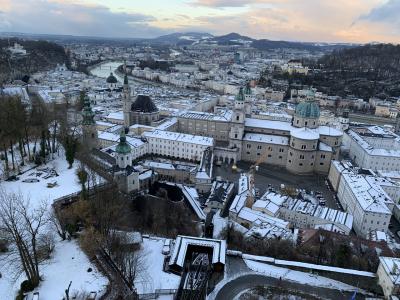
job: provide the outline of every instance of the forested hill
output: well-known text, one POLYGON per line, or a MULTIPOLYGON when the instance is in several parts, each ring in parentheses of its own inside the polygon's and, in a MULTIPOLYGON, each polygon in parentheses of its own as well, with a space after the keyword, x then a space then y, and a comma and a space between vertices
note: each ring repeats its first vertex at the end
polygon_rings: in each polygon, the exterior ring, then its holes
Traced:
POLYGON ((14 79, 19 79, 26 75, 30 75, 36 72, 50 69, 55 67, 59 63, 67 63, 67 56, 62 46, 51 42, 14 39, 0 39, 0 83, 6 83, 14 79), (14 45, 14 41, 22 45, 27 52, 27 56, 17 57, 12 57, 9 51, 5 50, 11 45, 14 45))
POLYGON ((322 65, 327 69, 332 70, 340 69, 345 70, 350 70, 365 72, 371 72, 375 74, 378 79, 386 79, 400 75, 400 45, 384 44, 379 44, 373 45, 368 45, 352 48, 333 51, 332 53, 324 56, 317 62, 322 65))
POLYGON ((333 51, 333 52, 322 57, 317 62, 309 62, 309 67, 319 69, 307 77, 295 76, 298 80, 305 84, 312 85, 322 91, 332 95, 340 95, 344 96, 350 94, 355 95, 366 100, 370 97, 377 96, 384 98, 390 96, 400 96, 400 45, 384 44, 370 44, 363 46, 333 51))

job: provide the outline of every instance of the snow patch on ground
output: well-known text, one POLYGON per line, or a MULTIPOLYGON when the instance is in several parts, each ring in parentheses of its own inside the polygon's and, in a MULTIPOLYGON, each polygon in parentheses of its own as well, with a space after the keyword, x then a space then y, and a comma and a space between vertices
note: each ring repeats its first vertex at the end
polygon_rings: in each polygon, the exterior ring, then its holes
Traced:
POLYGON ((154 293, 156 289, 178 289, 181 277, 177 275, 163 271, 164 257, 162 251, 165 239, 157 238, 143 238, 141 253, 145 256, 143 265, 140 269, 137 277, 135 280, 134 284, 137 290, 138 294, 154 293))
MULTIPOLYGON (((65 295, 64 291, 68 286, 71 280, 70 297, 76 292, 80 292, 84 291, 88 293, 95 291, 98 296, 102 295, 105 291, 109 280, 99 272, 95 266, 80 249, 76 241, 58 241, 55 246, 52 258, 43 264, 40 270, 43 280, 35 291, 38 291, 41 300, 48 300, 61 299, 65 295), (92 272, 86 272, 90 267, 92 272)), ((15 282, 11 276, 9 276, 12 272, 11 268, 7 270, 2 269, 3 278, 0 278, 0 299, 14 299, 19 288, 20 283, 25 279, 23 274, 15 282)))
MULTIPOLYGON (((36 168, 25 173, 19 176, 19 181, 4 181, 0 184, 6 193, 10 193, 21 194, 25 199, 30 199, 30 208, 35 209, 44 201, 49 208, 55 199, 74 193, 79 192, 81 189, 76 172, 79 166, 79 162, 75 161, 72 168, 68 170, 68 165, 63 154, 44 165, 39 166, 39 170, 36 168), (52 177, 47 179, 43 178, 44 172, 38 171, 46 167, 50 168, 54 168, 59 176, 52 177), (34 178, 39 180, 39 182, 32 183, 24 182, 22 181, 29 178, 34 178), (56 182, 58 183, 54 188, 48 188, 46 184, 56 182), (39 176, 36 176, 36 173, 43 173, 39 176)), ((97 182, 99 183, 105 180, 99 177, 98 177, 97 182)))
MULTIPOLYGON (((84 286, 86 292, 95 291, 105 291, 103 286, 107 284, 107 279, 90 263, 85 255, 80 249, 76 242, 56 241, 53 258, 45 263, 40 270, 44 280, 38 288, 41 300, 49 300, 60 299, 65 290, 68 286, 70 280, 72 280, 71 291, 72 296, 72 290, 80 291, 84 286), (94 270, 90 273, 85 272, 90 266, 94 270), (75 257, 73 261, 71 257, 75 257)), ((47 163, 31 170, 19 176, 19 181, 1 181, 1 188, 6 194, 13 193, 21 195, 25 200, 29 200, 29 209, 33 210, 39 208, 43 202, 50 212, 53 201, 58 198, 78 192, 81 190, 76 173, 79 166, 79 162, 75 161, 72 168, 68 170, 68 165, 62 150, 61 154, 47 163), (46 172, 39 171, 47 167, 55 170, 59 176, 57 176, 45 179, 46 172), (40 181, 31 183, 22 181, 28 178, 34 178, 40 181), (52 183, 57 180, 57 185, 52 188, 47 188, 47 183, 52 183), (37 177, 36 173, 43 173, 37 177)), ((20 284, 25 278, 24 273, 16 279, 15 276, 16 271, 14 266, 8 261, 6 255, 0 255, 0 271, 3 275, 0 279, 0 299, 14 299, 17 291, 19 290, 20 284)), ((97 184, 105 181, 99 175, 97 179, 97 184)), ((48 230, 55 231, 51 228, 43 228, 43 232, 48 230)))
POLYGON ((221 234, 226 227, 227 229, 228 223, 228 218, 223 218, 220 216, 220 212, 219 210, 214 214, 212 222, 214 226, 213 229, 213 237, 214 239, 218 239, 221 238, 221 234))

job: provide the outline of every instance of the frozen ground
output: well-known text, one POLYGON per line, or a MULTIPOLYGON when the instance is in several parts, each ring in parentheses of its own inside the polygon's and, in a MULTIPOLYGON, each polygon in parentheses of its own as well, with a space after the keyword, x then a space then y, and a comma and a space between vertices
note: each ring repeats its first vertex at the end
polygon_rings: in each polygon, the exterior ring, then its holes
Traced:
MULTIPOLYGON (((38 291, 41 300, 51 300, 62 299, 65 290, 71 281, 70 296, 74 295, 74 293, 84 291, 88 293, 94 291, 98 295, 102 295, 105 291, 108 281, 88 259, 86 255, 81 251, 76 241, 59 241, 56 244, 52 258, 41 267, 41 272, 43 280, 35 291, 38 291), (90 267, 92 272, 87 272, 90 267)), ((0 280, 0 299, 15 299, 15 296, 21 282, 24 278, 22 276, 15 281, 6 275, 13 271, 2 268, 3 277, 0 280)))
MULTIPOLYGON (((51 300, 60 299, 63 292, 68 286, 70 280, 72 280, 71 290, 79 291, 83 290, 87 292, 96 291, 100 294, 104 291, 104 287, 107 283, 107 279, 101 275, 99 271, 91 264, 75 242, 57 241, 55 247, 52 259, 42 266, 40 271, 44 280, 38 288, 41 300, 51 300), (87 270, 90 267, 94 270, 88 274, 87 270)), ((29 171, 19 176, 19 180, 10 182, 6 181, 1 181, 1 188, 6 193, 16 193, 21 195, 25 200, 29 199, 29 206, 31 210, 39 207, 43 201, 50 211, 51 205, 55 199, 80 191, 81 187, 77 179, 76 171, 79 165, 78 160, 73 164, 73 168, 68 169, 68 165, 63 154, 50 161, 50 162, 35 169, 29 171), (44 178, 48 173, 44 171, 38 171, 45 168, 53 169, 57 172, 58 176, 51 177, 46 179, 44 178), (29 178, 33 178, 38 179, 38 182, 27 183, 22 181, 29 178), (56 182, 56 186, 52 188, 48 188, 46 184, 56 182), (37 173, 42 173, 38 176, 37 177, 37 173)), ((12 264, 5 260, 5 256, 0 256, 0 271, 3 276, 0 280, 0 299, 14 299, 20 284, 24 279, 24 275, 15 279, 15 270, 12 264)), ((96 182, 100 183, 103 179, 98 177, 96 182)), ((50 230, 49 227, 43 230, 50 230)))
MULTIPOLYGON (((32 170, 26 172, 19 176, 19 181, 5 181, 1 182, 2 189, 7 193, 14 193, 22 195, 25 200, 29 199, 31 208, 38 207, 43 200, 50 207, 54 200, 61 197, 80 191, 81 189, 76 173, 76 171, 79 166, 79 162, 75 161, 72 168, 68 170, 68 164, 63 154, 62 154, 46 164, 32 170), (45 168, 54 169, 59 176, 56 176, 45 179, 46 172, 38 171, 45 168), (40 181, 31 183, 27 182, 22 182, 27 179, 36 179, 40 181), (54 183, 55 181, 57 185, 51 188, 46 187, 48 183, 54 183), (38 176, 35 176, 40 173, 42 173, 38 176)), ((97 178, 97 183, 101 182, 102 178, 97 178)))
MULTIPOLYGON (((144 262, 142 267, 140 268, 138 276, 135 280, 135 286, 139 294, 154 293, 156 289, 178 289, 180 281, 180 276, 171 273, 163 272, 164 255, 162 254, 162 250, 164 243, 164 239, 158 238, 143 238, 143 242, 141 251, 144 256, 144 262)), ((168 299, 167 297, 161 299, 168 299)))

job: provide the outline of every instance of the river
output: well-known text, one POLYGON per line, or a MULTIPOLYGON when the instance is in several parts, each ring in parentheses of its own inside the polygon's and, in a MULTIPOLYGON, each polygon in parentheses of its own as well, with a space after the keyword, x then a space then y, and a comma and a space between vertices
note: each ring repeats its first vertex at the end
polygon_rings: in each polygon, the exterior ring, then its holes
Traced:
POLYGON ((101 63, 97 65, 90 70, 90 74, 101 78, 107 78, 110 74, 113 71, 114 75, 118 80, 118 81, 123 82, 123 77, 119 76, 116 71, 119 66, 123 64, 123 62, 121 61, 113 61, 109 62, 101 63))

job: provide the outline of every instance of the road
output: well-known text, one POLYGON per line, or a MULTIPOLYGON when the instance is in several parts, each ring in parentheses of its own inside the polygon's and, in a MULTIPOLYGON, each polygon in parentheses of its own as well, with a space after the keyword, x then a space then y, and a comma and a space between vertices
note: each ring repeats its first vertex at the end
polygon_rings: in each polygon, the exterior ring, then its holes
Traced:
MULTIPOLYGON (((351 299, 353 293, 349 292, 342 292, 338 290, 325 288, 314 287, 297 283, 289 282, 275 278, 255 274, 253 275, 245 275, 229 282, 217 293, 215 299, 231 300, 241 292, 251 288, 254 288, 258 286, 271 286, 278 287, 289 290, 301 292, 307 295, 313 295, 318 297, 322 299, 351 299)), ((357 295, 355 299, 365 299, 365 297, 361 295, 357 295)))
MULTIPOLYGON (((321 192, 326 201, 326 206, 335 209, 341 210, 340 206, 335 198, 335 193, 329 189, 329 187, 325 184, 326 176, 316 174, 312 175, 298 175, 290 173, 286 169, 274 166, 263 164, 261 164, 258 171, 255 174, 255 187, 259 189, 262 195, 269 185, 273 186, 278 192, 281 184, 285 184, 287 186, 308 190, 316 192, 317 191, 321 192)), ((244 162, 238 162, 238 172, 232 172, 231 165, 223 164, 222 166, 214 168, 216 176, 220 176, 225 179, 227 179, 237 184, 241 172, 247 172, 252 164, 244 162)))
MULTIPOLYGON (((343 292, 339 290, 318 287, 314 287, 298 283, 291 282, 272 277, 270 277, 260 274, 248 274, 250 275, 245 275, 229 282, 224 286, 220 290, 216 295, 215 299, 231 300, 241 292, 245 290, 259 286, 269 286, 278 287, 289 290, 296 291, 315 296, 322 299, 351 299, 353 292, 343 292)), ((243 259, 235 257, 227 256, 226 265, 228 278, 241 273, 249 272, 251 271, 244 262, 243 259)), ((357 295, 355 299, 365 299, 364 295, 357 295)))

